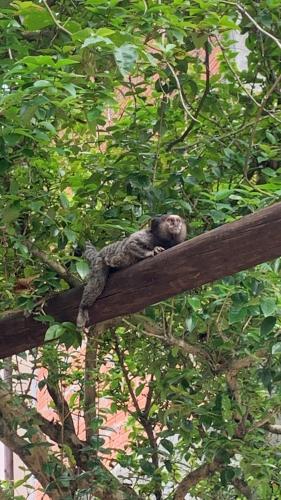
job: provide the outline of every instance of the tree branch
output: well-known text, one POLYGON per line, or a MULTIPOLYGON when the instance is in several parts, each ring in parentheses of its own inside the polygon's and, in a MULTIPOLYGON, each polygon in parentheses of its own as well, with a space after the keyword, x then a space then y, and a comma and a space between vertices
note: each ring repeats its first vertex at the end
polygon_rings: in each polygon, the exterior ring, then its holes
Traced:
MULTIPOLYGON (((227 465, 220 457, 215 457, 212 462, 203 464, 196 469, 187 474, 179 484, 177 488, 175 493, 174 500, 184 500, 187 494, 193 486, 194 486, 199 482, 211 476, 215 473, 223 469, 227 465)), ((243 439, 246 434, 250 429, 246 428, 243 418, 242 421, 238 424, 234 434, 234 439, 243 439)), ((235 454, 235 447, 229 452, 229 458, 235 454)))
POLYGON ((257 22, 248 12, 241 4, 236 3, 229 0, 222 0, 222 2, 228 5, 231 5, 235 7, 251 21, 261 33, 265 34, 266 36, 270 38, 276 43, 279 48, 281 48, 281 41, 278 39, 273 35, 260 26, 257 22))
POLYGON ((47 389, 51 397, 55 404, 56 409, 62 424, 62 429, 66 428, 73 434, 75 434, 75 429, 71 413, 68 404, 58 386, 47 382, 47 389))
POLYGON ((193 471, 188 474, 179 484, 177 488, 175 493, 174 500, 184 500, 189 490, 199 482, 202 480, 212 476, 215 472, 220 471, 223 467, 223 463, 217 459, 214 459, 211 463, 203 464, 193 471))
POLYGON ((271 433, 281 435, 281 425, 273 424, 272 424, 267 423, 262 426, 263 428, 271 433))
MULTIPOLYGON (((96 323, 137 312, 142 310, 147 306, 194 288, 278 257, 281 253, 281 202, 236 221, 222 226, 176 246, 151 259, 146 259, 126 269, 111 274, 103 293, 89 310, 90 322, 96 323)), ((21 311, 10 311, 0 318, 0 357, 8 356, 42 344, 47 325, 35 320, 36 316, 27 318, 21 311)), ((46 314, 53 316, 56 321, 76 321, 77 314, 82 292, 82 286, 56 294, 46 302, 45 309, 46 314)))
POLYGON ((195 116, 193 116, 188 108, 186 103, 184 99, 182 89, 179 80, 175 71, 172 65, 167 61, 166 62, 166 63, 174 77, 178 90, 181 102, 184 109, 187 114, 191 119, 193 121, 200 123, 195 116))
POLYGON ((121 369, 123 373, 124 378, 126 382, 127 387, 132 400, 133 404, 138 415, 139 417, 142 413, 142 412, 132 386, 128 371, 125 365, 124 355, 119 346, 118 341, 116 336, 115 339, 115 351, 117 355, 121 369))
MULTIPOLYGON (((23 429, 29 427, 30 423, 30 409, 25 405, 19 404, 15 394, 10 393, 2 387, 0 389, 0 437, 1 441, 20 457, 27 467, 42 485, 45 489, 52 482, 53 478, 49 475, 44 466, 49 462, 49 446, 46 442, 44 434, 41 431, 38 424, 34 423, 34 431, 32 435, 32 447, 30 442, 17 434, 15 428, 11 425, 16 416, 19 424, 23 429), (42 442, 47 445, 42 446, 42 442)), ((57 500, 64 494, 59 487, 58 490, 53 490, 52 497, 53 500, 57 500)))
POLYGON ((278 39, 273 35, 260 26, 257 22, 248 12, 242 5, 233 3, 234 2, 226 2, 236 6, 240 12, 246 16, 256 27, 257 29, 268 37, 272 39, 278 46, 281 50, 281 41, 278 39))
POLYGON ((145 406, 143 411, 143 415, 148 416, 151 406, 152 402, 153 392, 153 387, 152 383, 154 378, 153 374, 151 374, 150 382, 148 388, 148 393, 147 393, 145 406))
POLYGON ((32 255, 40 260, 41 262, 54 271, 65 281, 73 288, 81 285, 82 281, 71 273, 61 264, 50 258, 47 253, 38 249, 33 243, 29 241, 25 241, 25 244, 29 250, 32 255))
POLYGON ((245 480, 240 478, 234 478, 232 481, 232 483, 237 490, 244 495, 246 499, 250 500, 254 500, 254 497, 252 492, 245 480))
POLYGON ((58 28, 65 33, 71 37, 72 37, 72 33, 69 31, 63 26, 62 26, 56 18, 54 14, 48 4, 46 0, 42 0, 44 5, 48 11, 53 21, 58 28))
POLYGON ((198 122, 197 118, 203 105, 206 98, 210 90, 210 62, 208 42, 207 40, 205 43, 205 72, 206 78, 205 89, 203 94, 200 100, 197 108, 192 118, 193 118, 191 122, 187 128, 180 137, 174 140, 167 145, 166 149, 169 151, 177 144, 185 139, 188 135, 192 129, 195 123, 198 122))
POLYGON ((104 325, 97 325, 87 336, 87 341, 85 359, 85 367, 84 372, 85 376, 84 385, 84 414, 86 434, 86 438, 89 443, 93 435, 93 431, 91 425, 92 420, 96 417, 96 402, 97 394, 96 390, 97 378, 97 365, 98 343, 98 336, 105 330, 101 327, 104 325))
MULTIPOLYGON (((144 316, 137 315, 135 319, 141 319, 141 322, 144 327, 143 333, 148 336, 160 339, 160 340, 169 345, 179 347, 185 354, 189 355, 189 354, 200 357, 204 360, 210 360, 209 354, 205 350, 200 347, 192 345, 184 340, 177 338, 171 335, 166 335, 162 328, 157 325, 150 319, 144 316)), ((124 322, 131 326, 130 322, 125 319, 124 322)))
POLYGON ((277 87, 281 81, 281 74, 280 74, 271 87, 268 89, 261 102, 261 104, 256 115, 255 122, 249 139, 247 155, 245 161, 243 169, 244 176, 248 181, 248 165, 250 158, 253 146, 255 136, 257 127, 259 121, 266 104, 268 100, 277 87))
MULTIPOLYGON (((255 105, 259 108, 262 106, 262 103, 258 102, 243 83, 238 75, 230 63, 227 57, 225 52, 226 50, 224 46, 221 43, 218 36, 215 35, 214 39, 215 38, 216 42, 220 48, 224 59, 228 67, 239 85, 249 98, 253 101, 255 105)), ((263 111, 270 116, 275 120, 281 124, 281 120, 277 117, 269 110, 264 107, 263 111)))
POLYGON ((231 362, 227 361, 218 367, 216 371, 219 373, 219 372, 223 372, 236 375, 235 374, 242 369, 246 368, 250 368, 252 365, 256 364, 259 360, 267 357, 268 353, 269 352, 265 349, 259 349, 259 350, 253 353, 252 354, 239 359, 232 360, 231 362))
MULTIPOLYGON (((128 371, 125 365, 124 355, 119 346, 118 341, 116 336, 115 345, 115 350, 117 354, 120 366, 124 376, 127 386, 130 395, 134 406, 136 411, 138 421, 142 426, 147 436, 150 445, 152 450, 151 458, 154 466, 155 470, 159 468, 159 462, 157 440, 155 436, 152 424, 147 414, 147 406, 146 410, 142 411, 140 407, 132 386, 128 371)), ((154 491, 156 500, 161 500, 162 496, 160 485, 154 491)))
MULTIPOLYGON (((139 497, 130 487, 122 485, 99 460, 97 464, 97 474, 99 477, 101 472, 108 481, 109 487, 102 486, 99 480, 95 485, 95 477, 88 453, 83 451, 85 443, 77 438, 76 434, 66 428, 62 433, 62 426, 58 423, 48 421, 33 408, 29 408, 17 395, 9 393, 2 385, 0 388, 0 440, 22 459, 26 466, 34 475, 45 489, 49 486, 50 482, 57 486, 54 478, 45 471, 45 466, 49 460, 49 448, 53 445, 46 443, 45 433, 53 441, 61 445, 66 444, 70 446, 78 466, 82 468, 86 471, 92 471, 92 486, 95 494, 98 498, 106 500, 137 500, 139 497), (31 425, 34 431, 31 440, 24 439, 18 435, 14 427, 10 427, 11 423, 16 420, 20 429, 30 429, 31 425)), ((54 500, 60 500, 65 497, 71 492, 59 488, 57 492, 53 489, 51 498, 54 500)), ((72 485, 76 488, 83 486, 83 479, 81 479, 81 484, 72 485)), ((84 487, 89 487, 89 479, 84 485, 84 487)), ((56 460, 53 455, 51 460, 56 460)))

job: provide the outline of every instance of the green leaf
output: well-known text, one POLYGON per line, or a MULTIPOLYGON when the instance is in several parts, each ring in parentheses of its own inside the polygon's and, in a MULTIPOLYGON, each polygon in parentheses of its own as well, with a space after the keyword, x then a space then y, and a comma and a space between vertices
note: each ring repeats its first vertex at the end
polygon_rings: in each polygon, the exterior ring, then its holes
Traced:
POLYGON ((38 81, 34 82, 33 86, 36 88, 46 88, 52 86, 52 83, 50 81, 46 80, 36 80, 38 81))
POLYGON ((164 460, 164 464, 166 468, 169 473, 172 473, 173 469, 172 464, 170 460, 164 460))
POLYGON ((278 342, 272 346, 272 354, 277 354, 281 353, 281 342, 278 342))
POLYGON ((50 66, 54 67, 55 66, 55 62, 53 58, 53 57, 46 55, 40 55, 36 56, 27 56, 22 59, 21 62, 32 68, 34 68, 42 66, 50 66))
POLYGON ((146 384, 142 383, 137 387, 136 388, 135 393, 137 397, 141 394, 145 386, 145 385, 146 384))
POLYGON ((196 49, 199 49, 204 46, 204 44, 207 40, 208 39, 208 35, 202 34, 203 35, 199 35, 195 32, 192 32, 191 35, 192 40, 196 49))
POLYGON ((71 347, 77 348, 81 346, 82 340, 82 335, 80 331, 76 329, 76 327, 74 324, 70 323, 70 327, 64 325, 64 331, 62 335, 60 336, 59 341, 61 344, 65 344, 65 346, 68 350, 71 347))
POLYGON ((276 311, 276 303, 274 299, 270 297, 266 298, 263 298, 261 302, 261 309, 265 317, 270 316, 276 311))
POLYGON ((269 131, 267 129, 265 133, 267 138, 271 144, 276 144, 277 142, 275 136, 269 131))
POLYGON ((45 334, 45 339, 43 340, 48 341, 55 340, 59 338, 63 335, 65 331, 64 327, 60 324, 54 324, 48 328, 45 334))
POLYGON ((86 48, 86 47, 94 45, 103 46, 114 46, 113 42, 108 38, 107 37, 99 36, 91 36, 87 38, 86 38, 83 44, 82 43, 82 48, 86 48))
POLYGON ((80 276, 83 281, 89 273, 90 271, 89 265, 84 261, 81 260, 81 261, 76 262, 76 270, 79 275, 80 276))
POLYGON ((66 209, 69 208, 69 200, 66 194, 65 193, 61 193, 60 196, 60 200, 62 207, 66 209))
POLYGON ((97 30, 97 34, 102 37, 107 37, 115 34, 116 32, 116 31, 106 27, 102 27, 97 30))
POLYGON ((17 14, 21 16, 22 21, 25 27, 30 31, 35 31, 40 30, 55 23, 54 22, 50 14, 46 9, 46 8, 40 5, 34 3, 30 1, 25 1, 23 2, 17 1, 14 3, 17 9, 17 14))
POLYGON ((64 85, 64 89, 68 91, 71 96, 75 97, 76 95, 76 88, 73 84, 69 83, 65 83, 64 85))
POLYGON ((258 375, 264 386, 268 391, 270 393, 272 390, 272 375, 273 373, 270 367, 264 367, 259 371, 258 375))
POLYGON ((65 227, 64 232, 68 240, 69 241, 70 241, 74 243, 75 243, 77 238, 76 237, 76 233, 72 230, 68 228, 66 228, 65 227))
POLYGON ((280 0, 267 0, 266 2, 269 7, 273 9, 276 8, 280 8, 280 0))
POLYGON ((137 59, 137 53, 136 48, 134 45, 128 44, 124 44, 114 50, 114 55, 116 63, 122 75, 125 76, 132 71, 137 59))
POLYGON ((7 224, 8 224, 15 221, 19 216, 20 213, 20 209, 14 206, 10 206, 2 210, 2 221, 7 224))
POLYGON ((220 26, 232 29, 233 30, 237 30, 237 25, 231 18, 227 16, 223 16, 219 21, 220 26))
POLYGON ((161 440, 161 445, 171 454, 173 453, 174 447, 173 443, 169 440, 165 438, 161 440))
POLYGON ((2 175, 11 167, 11 163, 7 160, 3 158, 4 159, 0 159, 0 175, 2 175))
POLYGON ((245 319, 247 315, 247 310, 245 307, 239 308, 232 307, 229 312, 229 323, 232 324, 245 320, 245 319))
POLYGON ((192 333, 192 332, 196 326, 196 319, 191 316, 185 320, 186 327, 189 332, 192 333))
POLYGON ((199 298, 197 297, 188 297, 187 301, 191 306, 194 311, 201 309, 201 302, 199 298))
POLYGON ((154 467, 152 463, 147 461, 148 460, 141 460, 140 464, 141 468, 147 476, 152 476, 154 472, 154 467))
POLYGON ((38 389, 40 390, 44 388, 45 386, 46 388, 47 382, 46 378, 44 378, 38 382, 38 389))
POLYGON ((260 330, 262 336, 265 336, 272 331, 276 323, 276 317, 272 316, 267 316, 263 321, 261 325, 260 330))
POLYGON ((52 135, 55 135, 57 131, 56 130, 54 126, 53 127, 52 123, 46 121, 42 121, 41 124, 41 126, 45 127, 46 129, 52 133, 52 135))
POLYGON ((224 487, 227 487, 228 484, 230 484, 235 476, 235 469, 231 467, 226 467, 220 474, 222 483, 224 487))

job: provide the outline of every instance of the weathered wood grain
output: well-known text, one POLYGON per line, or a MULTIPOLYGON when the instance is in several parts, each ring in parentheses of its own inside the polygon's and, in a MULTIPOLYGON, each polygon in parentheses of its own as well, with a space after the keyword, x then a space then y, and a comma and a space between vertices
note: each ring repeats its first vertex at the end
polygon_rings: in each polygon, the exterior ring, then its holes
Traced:
MULTIPOLYGON (((172 296, 261 263, 275 258, 281 255, 281 202, 247 216, 237 221, 222 226, 166 251, 154 258, 145 260, 127 269, 112 274, 102 295, 90 311, 90 317, 97 322, 142 310, 147 306, 158 302, 172 296)), ((36 346, 42 345, 46 327, 32 318, 25 318, 22 312, 16 312, 0 319, 0 357, 4 357, 21 352, 36 346)), ((82 290, 82 286, 65 292, 60 293, 49 300, 45 308, 46 313, 52 315, 58 321, 75 321, 82 290)))

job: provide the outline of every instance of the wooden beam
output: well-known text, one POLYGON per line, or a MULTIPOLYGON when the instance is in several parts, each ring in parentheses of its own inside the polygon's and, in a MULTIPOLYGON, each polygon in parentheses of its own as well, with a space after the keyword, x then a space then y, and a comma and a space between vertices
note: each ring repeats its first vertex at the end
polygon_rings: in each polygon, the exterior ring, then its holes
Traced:
MULTIPOLYGON (((139 311, 150 305, 175 295, 251 267, 263 262, 276 258, 281 255, 281 202, 231 223, 226 224, 183 243, 153 258, 145 260, 129 268, 111 274, 104 292, 92 308, 90 312, 91 320, 97 322, 139 311)), ((13 312, 0 319, 0 357, 6 357, 43 344, 46 326, 35 320, 31 317, 25 318, 22 312, 13 312)), ((46 313, 53 316, 56 321, 68 321, 75 322, 82 291, 81 287, 57 294, 47 302, 45 309, 46 313)))

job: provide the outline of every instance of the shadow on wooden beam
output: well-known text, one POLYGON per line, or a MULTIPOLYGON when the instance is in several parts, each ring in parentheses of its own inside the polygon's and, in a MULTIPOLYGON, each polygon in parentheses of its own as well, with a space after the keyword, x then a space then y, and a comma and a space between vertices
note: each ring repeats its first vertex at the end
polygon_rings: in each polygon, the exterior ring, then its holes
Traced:
MULTIPOLYGON (((92 321, 99 322, 119 316, 139 311, 150 305, 175 295, 251 267, 258 264, 275 258, 281 255, 281 202, 266 208, 232 223, 226 224, 183 243, 153 258, 145 260, 129 268, 112 274, 102 295, 91 309, 90 316, 92 321)), ((0 319, 0 358, 21 352, 34 347, 42 345, 46 326, 30 317, 25 319, 23 312, 12 312, 0 319)), ((68 321, 75 322, 82 291, 81 287, 57 294, 46 303, 45 309, 46 313, 53 316, 56 321, 68 321)))

